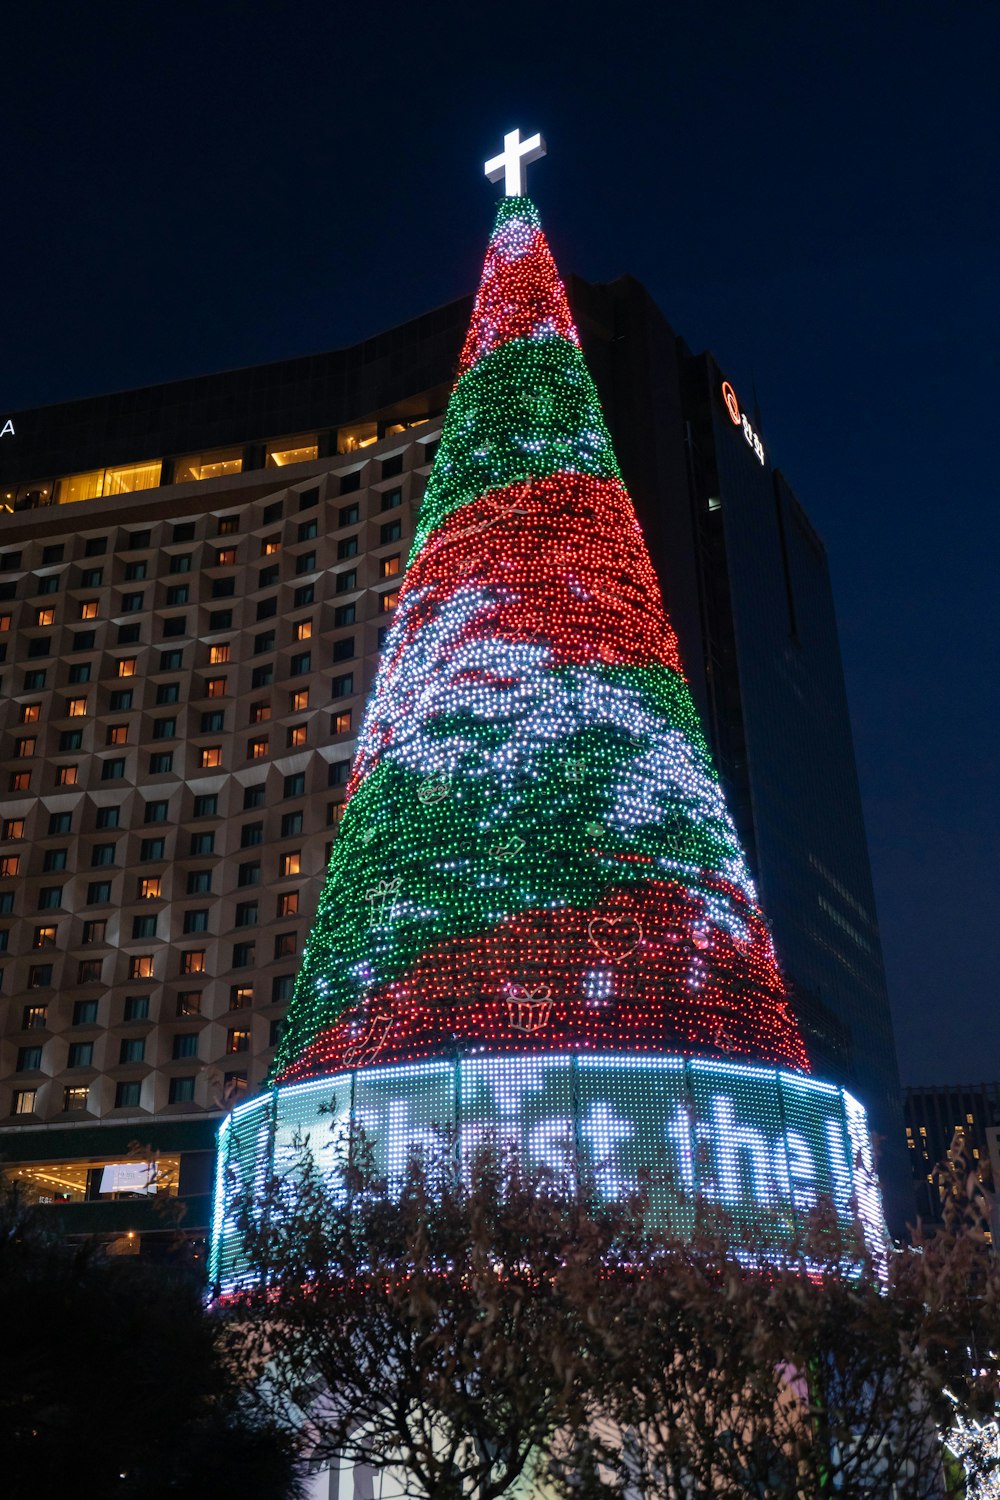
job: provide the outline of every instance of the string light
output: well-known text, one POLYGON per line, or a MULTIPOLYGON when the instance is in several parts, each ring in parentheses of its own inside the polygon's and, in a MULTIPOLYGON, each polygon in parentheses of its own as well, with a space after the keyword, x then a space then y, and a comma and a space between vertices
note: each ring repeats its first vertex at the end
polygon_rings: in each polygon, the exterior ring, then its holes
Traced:
POLYGON ((502 200, 395 617, 361 730, 346 809, 273 1071, 274 1081, 288 1082, 346 1067, 463 1054, 542 1050, 716 1053, 804 1070, 809 1066, 744 857, 699 724, 644 539, 621 476, 561 283, 532 204, 522 197, 502 200))

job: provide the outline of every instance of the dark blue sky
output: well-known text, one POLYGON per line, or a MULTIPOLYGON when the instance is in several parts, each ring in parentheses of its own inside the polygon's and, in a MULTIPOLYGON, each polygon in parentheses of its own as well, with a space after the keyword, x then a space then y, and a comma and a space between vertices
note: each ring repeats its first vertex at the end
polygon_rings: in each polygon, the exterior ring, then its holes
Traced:
POLYGON ((645 283, 692 348, 711 347, 741 392, 756 384, 765 443, 802 498, 830 554, 904 1082, 1000 1077, 1000 1017, 995 982, 997 811, 996 582, 1000 207, 997 195, 998 0, 844 0, 840 3, 535 4, 530 6, 204 3, 60 5, 37 0, 0 22, 3 59, 3 332, 0 411, 346 344, 471 290, 478 276, 496 194, 480 168, 512 126, 545 133, 550 150, 529 181, 561 268, 603 281, 627 270, 645 283))

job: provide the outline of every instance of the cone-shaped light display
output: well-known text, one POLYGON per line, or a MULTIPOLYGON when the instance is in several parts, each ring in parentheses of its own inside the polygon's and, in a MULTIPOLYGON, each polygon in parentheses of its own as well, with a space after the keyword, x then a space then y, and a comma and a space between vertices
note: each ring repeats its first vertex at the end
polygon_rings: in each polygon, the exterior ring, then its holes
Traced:
POLYGON ((460 1055, 537 1051, 721 1054, 805 1071, 808 1064, 749 872, 702 733, 643 537, 622 479, 561 283, 532 203, 522 196, 502 199, 396 613, 361 730, 346 808, 271 1078, 280 1083, 378 1063, 460 1055))

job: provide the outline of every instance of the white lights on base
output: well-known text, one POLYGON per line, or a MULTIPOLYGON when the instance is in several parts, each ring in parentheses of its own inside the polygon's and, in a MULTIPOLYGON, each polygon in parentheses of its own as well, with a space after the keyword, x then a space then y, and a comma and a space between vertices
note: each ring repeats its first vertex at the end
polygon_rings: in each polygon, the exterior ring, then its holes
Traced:
POLYGON ((526 196, 526 166, 546 155, 546 145, 540 134, 536 134, 521 142, 519 128, 504 135, 504 148, 502 153, 483 164, 485 173, 490 182, 496 182, 503 178, 505 183, 505 196, 526 196))

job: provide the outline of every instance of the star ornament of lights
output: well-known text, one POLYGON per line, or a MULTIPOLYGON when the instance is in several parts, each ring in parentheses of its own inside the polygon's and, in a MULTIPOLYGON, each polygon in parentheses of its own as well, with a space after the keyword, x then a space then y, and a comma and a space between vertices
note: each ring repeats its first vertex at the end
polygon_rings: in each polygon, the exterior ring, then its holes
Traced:
POLYGON ((945 1439, 945 1448, 962 1463, 966 1474, 968 1500, 1000 1500, 1000 1427, 995 1419, 983 1424, 957 1415, 955 1424, 945 1439))
MULTIPOLYGON (((757 893, 683 670, 678 645, 536 206, 526 195, 525 168, 545 153, 543 139, 510 132, 485 172, 504 186, 394 615, 362 721, 337 839, 264 1095, 233 1112, 221 1148, 229 1164, 255 1157, 250 1139, 279 1140, 293 1115, 299 1126, 326 1091, 345 1098, 393 1161, 434 1124, 476 1128, 521 1117, 527 1153, 540 1161, 568 1129, 582 1152, 621 1160, 607 1182, 633 1180, 645 1169, 664 1182, 663 1226, 683 1233, 683 1205, 697 1192, 754 1228, 803 1221, 821 1194, 832 1197, 850 1224, 860 1201, 876 1238, 881 1232, 877 1183, 852 1165, 871 1156, 863 1107, 837 1086, 814 1079, 757 893), (585 1124, 615 1119, 614 1138, 585 1124)), ((214 1264, 223 1280, 229 1240, 218 1230, 214 1264)))

